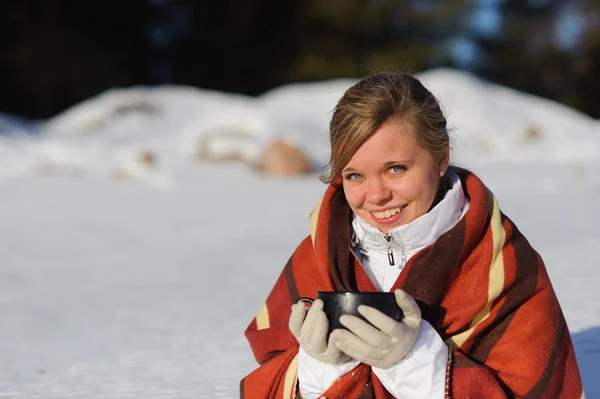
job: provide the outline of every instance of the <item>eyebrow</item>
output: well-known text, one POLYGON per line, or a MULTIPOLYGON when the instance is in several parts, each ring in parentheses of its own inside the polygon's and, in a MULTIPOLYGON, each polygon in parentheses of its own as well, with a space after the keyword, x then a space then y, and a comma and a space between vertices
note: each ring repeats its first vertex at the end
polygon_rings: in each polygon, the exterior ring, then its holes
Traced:
POLYGON ((402 164, 409 164, 413 161, 389 161, 384 164, 384 167, 388 167, 393 165, 402 164))
MULTIPOLYGON (((403 164, 407 165, 412 163, 414 161, 397 161, 393 160, 395 161, 388 161, 384 163, 384 168, 387 168, 393 165, 403 164)), ((357 171, 353 168, 351 167, 347 167, 342 170, 342 173, 349 172, 353 172, 357 171)))

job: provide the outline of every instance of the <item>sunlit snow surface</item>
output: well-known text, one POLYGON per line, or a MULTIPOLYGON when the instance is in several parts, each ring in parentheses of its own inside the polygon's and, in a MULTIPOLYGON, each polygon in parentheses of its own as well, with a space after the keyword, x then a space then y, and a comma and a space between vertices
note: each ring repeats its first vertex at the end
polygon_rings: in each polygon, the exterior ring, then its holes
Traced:
MULTIPOLYGON (((198 162, 198 152, 209 136, 212 153, 235 151, 241 158, 252 162, 271 139, 280 135, 304 148, 318 167, 327 161, 327 124, 336 101, 353 81, 343 80, 282 87, 256 99, 181 87, 117 89, 83 103, 40 125, 5 116, 0 121, 0 201, 0 398, 237 398, 239 380, 257 366, 242 333, 261 305, 294 248, 308 232, 308 215, 325 188, 315 174, 291 180, 271 179, 242 164, 198 162), (140 162, 141 151, 156 155, 154 166, 140 162), (27 137, 18 132, 36 131, 27 137)), ((497 196, 502 207, 543 257, 572 332, 588 398, 600 398, 600 299, 598 262, 600 207, 600 129, 597 122, 562 106, 496 86, 491 86, 454 71, 434 70, 421 76, 442 102, 454 129, 454 162, 478 173, 497 196)))

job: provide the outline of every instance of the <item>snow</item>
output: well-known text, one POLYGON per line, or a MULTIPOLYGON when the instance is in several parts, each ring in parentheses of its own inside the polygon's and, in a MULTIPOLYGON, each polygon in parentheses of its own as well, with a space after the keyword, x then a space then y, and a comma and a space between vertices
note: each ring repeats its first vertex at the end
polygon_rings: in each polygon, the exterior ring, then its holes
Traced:
MULTIPOLYGON (((35 123, 12 117, 0 118, 7 134, 0 137, 0 321, 0 398, 237 398, 239 380, 257 366, 242 333, 261 305, 295 247, 308 232, 308 215, 325 188, 316 174, 288 180, 266 178, 244 163, 199 162, 201 151, 217 157, 231 152, 251 164, 271 138, 282 137, 303 147, 317 167, 327 163, 327 124, 336 101, 354 81, 335 80, 284 86, 254 98, 187 87, 141 87, 110 90, 48 120, 35 123), (155 154, 156 163, 143 162, 143 152, 155 154)), ((600 398, 600 383, 596 377, 600 366, 600 274, 597 267, 600 178, 600 129, 598 122, 558 104, 483 82, 453 70, 433 70, 420 75, 446 108, 454 131, 454 162, 477 172, 497 196, 501 206, 544 258, 574 340, 587 398, 600 398), (523 133, 533 125, 537 134, 523 133)))

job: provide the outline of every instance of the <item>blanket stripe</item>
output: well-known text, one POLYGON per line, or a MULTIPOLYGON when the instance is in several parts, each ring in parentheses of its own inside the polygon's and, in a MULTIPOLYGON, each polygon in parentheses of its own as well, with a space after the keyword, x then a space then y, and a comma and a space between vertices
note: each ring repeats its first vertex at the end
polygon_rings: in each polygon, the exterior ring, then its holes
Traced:
POLYGON ((490 223, 492 247, 487 288, 487 302, 483 308, 475 315, 468 329, 450 338, 449 343, 456 348, 461 347, 473 334, 476 328, 486 319, 490 316, 493 302, 497 299, 504 287, 504 278, 505 272, 503 252, 503 246, 506 236, 504 228, 502 225, 500 211, 496 199, 492 197, 491 192, 487 192, 492 206, 490 223))
POLYGON ((293 268, 292 258, 290 258, 284 269, 285 276, 288 288, 289 297, 291 303, 295 303, 300 297, 296 285, 294 277, 293 268))
MULTIPOLYGON (((471 201, 470 209, 455 226, 409 260, 392 288, 401 288, 414 297, 421 309, 423 318, 432 324, 451 349, 447 378, 447 397, 523 398, 585 398, 568 328, 541 258, 510 219, 502 213, 495 197, 475 175, 465 170, 455 168, 471 201)), ((296 396, 298 345, 287 326, 292 304, 300 297, 314 297, 318 291, 347 290, 376 291, 375 287, 350 249, 351 212, 339 184, 329 186, 310 218, 311 233, 298 247, 284 268, 267 300, 247 329, 245 334, 260 366, 240 383, 240 397, 247 399, 287 399, 296 396)), ((392 398, 368 366, 362 364, 341 378, 322 394, 328 398, 392 398)))
POLYGON ((283 398, 294 398, 296 395, 296 384, 298 364, 298 354, 293 359, 288 368, 285 374, 284 385, 283 398))
POLYGON ((270 326, 268 311, 268 309, 266 303, 265 303, 261 309, 256 317, 256 330, 261 330, 268 329, 270 326))

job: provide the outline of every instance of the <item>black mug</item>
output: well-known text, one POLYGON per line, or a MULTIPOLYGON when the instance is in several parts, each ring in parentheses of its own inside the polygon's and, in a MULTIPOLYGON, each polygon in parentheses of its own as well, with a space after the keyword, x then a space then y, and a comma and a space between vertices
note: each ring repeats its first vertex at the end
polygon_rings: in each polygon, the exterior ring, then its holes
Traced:
MULTIPOLYGON (((316 299, 321 299, 324 304, 323 310, 327 317, 329 322, 328 335, 334 330, 339 328, 346 329, 339 321, 341 315, 352 315, 360 318, 368 322, 358 311, 358 307, 361 305, 369 306, 378 310, 397 321, 401 321, 403 317, 403 313, 397 304, 394 293, 388 292, 368 292, 346 291, 329 291, 327 292, 318 292, 316 299)), ((304 302, 313 303, 315 299, 304 297, 297 300, 297 302, 304 302)))

